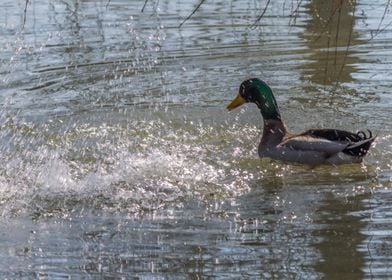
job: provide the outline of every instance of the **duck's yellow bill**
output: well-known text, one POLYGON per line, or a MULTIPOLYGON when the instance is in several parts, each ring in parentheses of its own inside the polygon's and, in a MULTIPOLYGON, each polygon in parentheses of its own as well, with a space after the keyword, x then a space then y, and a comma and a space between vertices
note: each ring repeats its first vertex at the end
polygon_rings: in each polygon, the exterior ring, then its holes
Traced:
POLYGON ((240 106, 246 102, 246 101, 242 96, 238 94, 236 98, 227 106, 227 109, 230 111, 240 106))

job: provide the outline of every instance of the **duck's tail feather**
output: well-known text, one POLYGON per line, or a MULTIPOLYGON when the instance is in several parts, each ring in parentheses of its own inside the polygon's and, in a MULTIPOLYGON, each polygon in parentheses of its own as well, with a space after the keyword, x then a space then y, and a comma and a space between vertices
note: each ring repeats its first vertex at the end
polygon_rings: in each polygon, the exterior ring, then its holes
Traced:
POLYGON ((365 156, 370 148, 373 141, 375 140, 376 136, 373 136, 372 132, 369 130, 367 130, 369 134, 369 136, 368 137, 364 131, 360 131, 357 133, 358 137, 362 140, 354 142, 348 145, 342 152, 352 156, 361 157, 365 156))

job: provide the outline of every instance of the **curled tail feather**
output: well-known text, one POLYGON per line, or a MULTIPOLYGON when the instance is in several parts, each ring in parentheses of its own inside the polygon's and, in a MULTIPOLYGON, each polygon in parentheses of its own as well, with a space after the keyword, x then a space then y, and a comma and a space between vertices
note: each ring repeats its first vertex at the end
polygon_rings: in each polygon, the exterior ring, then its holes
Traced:
POLYGON ((373 136, 372 132, 369 130, 367 130, 369 134, 369 136, 368 137, 364 131, 360 131, 357 133, 358 139, 358 141, 353 142, 348 145, 342 152, 349 155, 354 156, 361 157, 365 156, 370 148, 373 141, 375 140, 376 136, 373 136))

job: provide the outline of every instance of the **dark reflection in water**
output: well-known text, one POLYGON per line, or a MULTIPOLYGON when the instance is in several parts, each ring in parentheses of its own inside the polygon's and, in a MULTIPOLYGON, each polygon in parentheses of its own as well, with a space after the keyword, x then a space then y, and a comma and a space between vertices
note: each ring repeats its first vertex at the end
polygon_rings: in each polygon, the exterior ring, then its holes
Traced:
POLYGON ((321 242, 315 246, 321 254, 319 261, 315 266, 315 269, 324 275, 324 279, 361 279, 364 277, 363 268, 365 265, 365 253, 357 250, 366 237, 360 232, 366 227, 366 223, 359 217, 353 216, 352 213, 360 210, 364 211, 363 200, 369 198, 370 194, 359 195, 351 197, 344 198, 337 198, 332 194, 325 194, 323 198, 318 203, 320 205, 316 211, 319 218, 314 221, 323 228, 313 231, 313 235, 320 238, 321 242))
POLYGON ((307 12, 310 16, 305 26, 305 32, 299 36, 303 37, 311 52, 309 57, 310 62, 300 67, 303 72, 303 80, 308 79, 317 84, 336 86, 338 83, 351 82, 353 78, 352 74, 357 71, 355 65, 364 61, 354 54, 357 52, 352 47, 361 43, 358 33, 354 29, 357 16, 357 1, 351 1, 331 0, 333 1, 313 0, 305 5, 307 12))

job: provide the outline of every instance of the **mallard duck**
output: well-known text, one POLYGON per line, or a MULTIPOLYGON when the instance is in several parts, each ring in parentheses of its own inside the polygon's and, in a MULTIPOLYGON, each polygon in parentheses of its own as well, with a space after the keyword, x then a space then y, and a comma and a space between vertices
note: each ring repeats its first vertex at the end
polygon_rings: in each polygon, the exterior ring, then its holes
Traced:
POLYGON ((255 103, 260 110, 264 120, 264 126, 261 141, 258 148, 258 153, 261 158, 265 157, 288 162, 293 162, 315 166, 323 164, 333 164, 360 163, 368 151, 376 137, 368 129, 368 136, 363 130, 356 133, 335 129, 311 129, 299 134, 293 134, 288 131, 281 117, 275 98, 271 89, 266 83, 256 78, 245 80, 240 86, 238 96, 227 106, 227 110, 232 110, 240 106, 245 103, 255 103))

